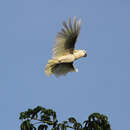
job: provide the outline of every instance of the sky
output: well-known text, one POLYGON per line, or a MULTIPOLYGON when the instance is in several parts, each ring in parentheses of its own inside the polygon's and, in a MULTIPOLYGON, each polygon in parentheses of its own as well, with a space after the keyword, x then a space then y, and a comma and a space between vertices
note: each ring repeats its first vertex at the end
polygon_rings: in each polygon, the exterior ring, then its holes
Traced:
POLYGON ((14 130, 18 130, 21 122, 19 119, 19 114, 29 108, 33 108, 39 105, 48 108, 52 108, 57 112, 57 116, 60 121, 65 120, 72 116, 76 117, 78 121, 85 121, 91 113, 96 112, 107 115, 112 128, 112 130, 123 130, 130 129, 129 121, 130 109, 130 57, 130 0, 52 0, 1 0, 0 3, 0 115, 1 129, 6 130, 10 129, 14 130), (68 75, 57 78, 55 76, 47 77, 44 72, 45 65, 52 55, 52 49, 55 43, 54 42, 57 32, 59 32, 62 27, 62 20, 66 21, 69 17, 73 18, 76 15, 78 19, 82 19, 82 25, 80 34, 76 45, 76 49, 84 49, 87 51, 88 57, 77 60, 75 64, 79 71, 78 73, 69 73, 68 75))

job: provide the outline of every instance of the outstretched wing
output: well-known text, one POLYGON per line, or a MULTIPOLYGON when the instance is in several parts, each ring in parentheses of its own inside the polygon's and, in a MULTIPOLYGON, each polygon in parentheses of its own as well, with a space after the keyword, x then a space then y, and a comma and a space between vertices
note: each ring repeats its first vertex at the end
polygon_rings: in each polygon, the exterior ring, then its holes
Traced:
POLYGON ((53 49, 53 57, 57 57, 62 56, 68 54, 72 53, 70 54, 72 54, 75 46, 76 41, 78 37, 80 30, 80 28, 81 20, 77 21, 76 17, 74 17, 73 22, 72 24, 70 17, 68 21, 68 25, 64 20, 63 24, 64 28, 61 30, 62 31, 58 33, 56 37, 56 43, 53 49))

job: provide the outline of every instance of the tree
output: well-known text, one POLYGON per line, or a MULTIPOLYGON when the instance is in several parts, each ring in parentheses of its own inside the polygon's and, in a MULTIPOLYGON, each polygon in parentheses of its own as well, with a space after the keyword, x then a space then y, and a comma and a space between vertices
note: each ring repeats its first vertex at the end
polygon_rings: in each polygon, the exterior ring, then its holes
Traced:
POLYGON ((43 107, 39 106, 35 107, 37 108, 31 109, 26 110, 28 111, 22 112, 21 111, 20 115, 19 119, 22 120, 20 127, 21 130, 49 130, 47 129, 54 130, 67 130, 68 128, 72 130, 111 130, 110 124, 109 124, 107 116, 104 115, 99 113, 95 113, 91 114, 88 118, 88 120, 86 120, 82 123, 78 122, 77 121, 74 117, 67 118, 69 119, 66 121, 62 121, 60 124, 57 119, 56 113, 55 111, 51 109, 47 109, 43 107))

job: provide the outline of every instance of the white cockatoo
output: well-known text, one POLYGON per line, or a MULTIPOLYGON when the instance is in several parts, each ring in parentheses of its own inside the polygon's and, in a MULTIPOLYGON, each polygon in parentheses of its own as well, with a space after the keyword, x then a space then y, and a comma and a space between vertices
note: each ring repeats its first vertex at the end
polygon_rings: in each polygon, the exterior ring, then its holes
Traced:
POLYGON ((53 55, 52 59, 49 60, 48 63, 45 68, 45 72, 49 77, 52 73, 53 74, 57 77, 62 75, 66 75, 69 72, 77 72, 77 69, 74 67, 73 62, 78 59, 87 56, 87 54, 85 50, 76 50, 74 49, 75 45, 76 42, 80 31, 81 20, 77 21, 76 16, 73 18, 73 22, 72 24, 70 17, 67 24, 64 20, 63 23, 64 28, 57 34, 55 42, 57 42, 56 43, 53 49, 53 55))

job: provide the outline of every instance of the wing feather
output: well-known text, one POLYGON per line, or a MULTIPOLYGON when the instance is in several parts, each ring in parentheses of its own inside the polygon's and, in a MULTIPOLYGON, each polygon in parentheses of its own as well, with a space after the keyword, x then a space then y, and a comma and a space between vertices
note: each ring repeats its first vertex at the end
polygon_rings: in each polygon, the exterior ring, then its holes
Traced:
POLYGON ((53 72, 51 73, 54 73, 56 77, 58 77, 62 75, 65 75, 69 72, 77 72, 74 66, 73 67, 73 63, 63 63, 55 65, 54 69, 53 67, 51 71, 53 72))
POLYGON ((58 33, 56 37, 56 41, 55 41, 56 43, 53 49, 53 55, 54 59, 56 57, 62 56, 68 54, 72 54, 75 46, 76 41, 78 37, 80 30, 80 28, 81 20, 77 21, 76 17, 74 17, 73 22, 72 24, 70 17, 68 20, 68 25, 64 20, 63 22, 63 26, 64 28, 60 30, 62 31, 58 33))

